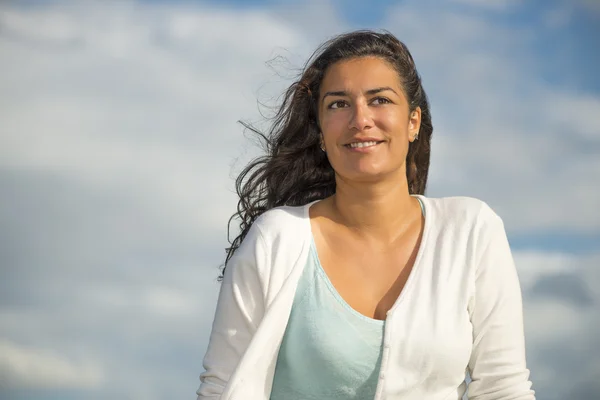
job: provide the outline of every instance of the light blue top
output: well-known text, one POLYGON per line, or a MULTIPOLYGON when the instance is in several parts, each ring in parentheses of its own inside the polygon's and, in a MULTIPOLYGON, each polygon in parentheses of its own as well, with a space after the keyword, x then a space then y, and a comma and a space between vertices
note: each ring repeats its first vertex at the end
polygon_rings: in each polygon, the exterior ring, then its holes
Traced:
POLYGON ((339 294, 327 276, 319 261, 314 241, 311 245, 310 253, 296 292, 289 320, 278 355, 270 400, 351 399, 371 399, 375 397, 381 361, 384 328, 385 322, 369 318, 352 309, 339 294))
POLYGON ((384 322, 366 317, 354 310, 342 299, 329 280, 321 266, 313 242, 311 246, 310 253, 296 292, 288 324, 279 352, 270 400, 331 399, 363 399, 374 398, 382 352, 384 322))

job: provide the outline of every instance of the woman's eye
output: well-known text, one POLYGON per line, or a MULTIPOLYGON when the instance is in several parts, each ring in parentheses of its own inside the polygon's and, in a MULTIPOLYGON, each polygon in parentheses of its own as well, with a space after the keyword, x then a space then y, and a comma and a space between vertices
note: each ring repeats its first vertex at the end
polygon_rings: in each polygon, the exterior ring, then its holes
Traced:
POLYGON ((343 108, 346 105, 344 101, 338 100, 340 101, 336 101, 330 104, 329 107, 331 109, 343 108))
POLYGON ((373 101, 374 104, 378 105, 391 103, 392 102, 388 99, 383 97, 378 97, 373 100, 373 101))

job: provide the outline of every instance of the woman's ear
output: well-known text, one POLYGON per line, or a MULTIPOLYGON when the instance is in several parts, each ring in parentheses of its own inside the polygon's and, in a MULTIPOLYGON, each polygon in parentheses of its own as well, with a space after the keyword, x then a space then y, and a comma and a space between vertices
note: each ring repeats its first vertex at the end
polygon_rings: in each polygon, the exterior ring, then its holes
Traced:
POLYGON ((421 117, 421 111, 420 107, 417 107, 410 113, 408 129, 409 133, 409 141, 412 142, 418 139, 419 129, 420 131, 421 117))

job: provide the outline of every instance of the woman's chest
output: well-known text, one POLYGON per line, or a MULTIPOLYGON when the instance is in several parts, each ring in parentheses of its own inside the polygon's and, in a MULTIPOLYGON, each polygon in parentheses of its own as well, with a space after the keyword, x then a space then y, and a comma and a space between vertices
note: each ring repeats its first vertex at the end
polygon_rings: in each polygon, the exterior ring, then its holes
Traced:
POLYGON ((367 317, 382 320, 386 318, 387 312, 401 295, 412 272, 418 252, 418 236, 411 237, 392 248, 381 248, 365 245, 358 242, 340 240, 334 241, 328 241, 316 239, 315 243, 321 267, 341 297, 354 309, 367 317))

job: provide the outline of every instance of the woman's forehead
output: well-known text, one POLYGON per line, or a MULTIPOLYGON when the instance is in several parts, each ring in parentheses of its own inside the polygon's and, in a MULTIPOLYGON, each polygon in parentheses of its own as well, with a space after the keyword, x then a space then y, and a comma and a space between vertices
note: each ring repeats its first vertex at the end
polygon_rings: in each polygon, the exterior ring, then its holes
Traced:
POLYGON ((389 62, 377 57, 363 57, 339 61, 330 66, 324 76, 320 87, 329 86, 350 86, 363 85, 390 86, 392 85, 397 86, 401 85, 398 73, 389 62))

